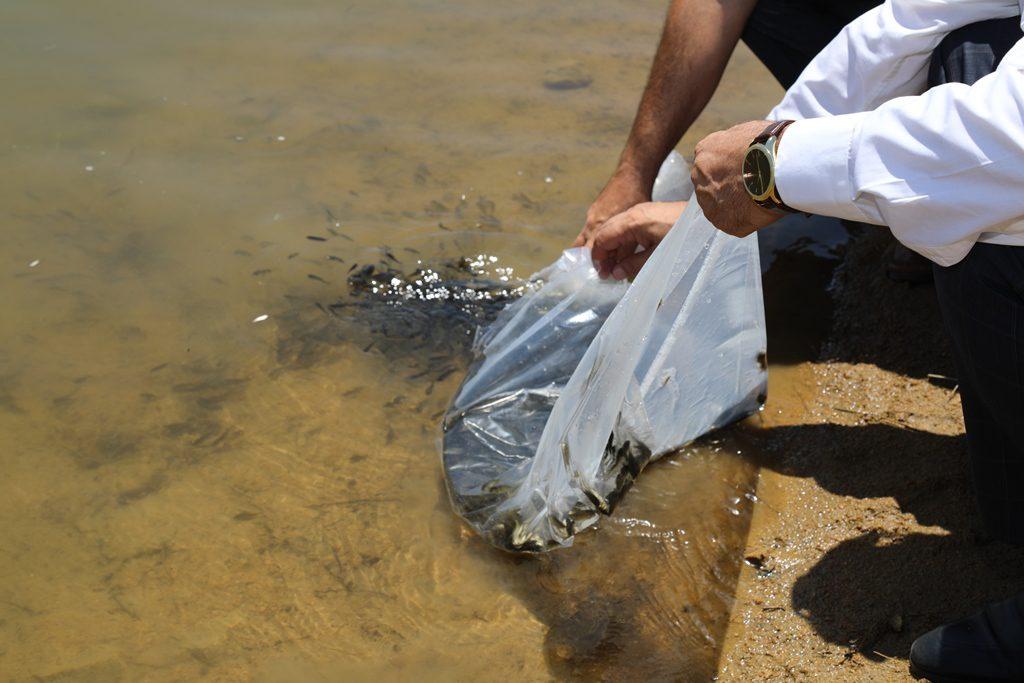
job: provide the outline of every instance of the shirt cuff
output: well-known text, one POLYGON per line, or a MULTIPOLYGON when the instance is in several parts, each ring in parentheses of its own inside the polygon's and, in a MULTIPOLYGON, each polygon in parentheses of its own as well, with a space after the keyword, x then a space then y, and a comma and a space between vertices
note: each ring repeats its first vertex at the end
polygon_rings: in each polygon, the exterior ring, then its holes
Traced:
POLYGON ((787 206, 806 212, 864 222, 869 218, 855 205, 850 164, 853 137, 864 113, 797 120, 787 128, 779 144, 775 165, 775 181, 780 197, 787 206))

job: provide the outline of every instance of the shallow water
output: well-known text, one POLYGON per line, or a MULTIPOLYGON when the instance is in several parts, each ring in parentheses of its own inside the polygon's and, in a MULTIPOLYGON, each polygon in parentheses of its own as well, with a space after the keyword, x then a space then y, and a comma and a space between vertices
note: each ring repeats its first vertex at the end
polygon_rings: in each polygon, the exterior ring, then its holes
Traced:
MULTIPOLYGON (((403 271, 483 253, 523 276, 550 262, 572 237, 619 151, 660 29, 663 2, 588 5, 401 2, 29 2, 7 2, 0 28, 0 75, 7 95, 0 111, 0 208, 5 237, 0 354, 0 671, 14 680, 180 680, 205 675, 225 680, 588 678, 707 679, 712 673, 741 556, 755 473, 735 429, 649 468, 614 515, 567 550, 535 560, 502 555, 470 534, 449 510, 437 456, 438 420, 465 367, 470 320, 447 314, 404 317, 373 308, 340 319, 317 308, 345 299, 351 266, 389 262, 403 271)), ((717 98, 681 148, 725 124, 759 116, 780 92, 748 53, 739 52, 717 98)), ((842 241, 841 231, 812 232, 802 223, 765 241, 766 250, 783 250, 788 273, 822 269, 817 253, 842 241), (799 233, 814 232, 817 245, 792 244, 799 233)), ((766 279, 769 315, 816 324, 818 308, 794 312, 766 279)), ((796 355, 806 337, 797 323, 796 355)))

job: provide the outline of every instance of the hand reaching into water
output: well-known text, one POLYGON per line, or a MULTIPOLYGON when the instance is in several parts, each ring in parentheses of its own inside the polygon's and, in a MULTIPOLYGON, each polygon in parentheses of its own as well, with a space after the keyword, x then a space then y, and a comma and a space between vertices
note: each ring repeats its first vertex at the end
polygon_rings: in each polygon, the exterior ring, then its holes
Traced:
POLYGON ((617 280, 632 279, 638 274, 643 265, 680 216, 688 202, 644 202, 608 219, 594 235, 592 256, 601 278, 612 277, 617 280), (637 252, 638 246, 644 250, 637 252))

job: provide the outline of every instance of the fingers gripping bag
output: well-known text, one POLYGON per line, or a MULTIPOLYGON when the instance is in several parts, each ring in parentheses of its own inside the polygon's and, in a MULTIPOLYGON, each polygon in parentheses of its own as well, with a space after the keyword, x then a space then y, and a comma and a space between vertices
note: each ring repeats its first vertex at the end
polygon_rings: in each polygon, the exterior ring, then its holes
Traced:
MULTIPOLYGON (((585 248, 571 249, 533 278, 543 283, 503 310, 489 326, 479 332, 474 347, 476 359, 443 418, 442 462, 449 493, 456 512, 495 546, 512 551, 540 552, 572 544, 573 536, 610 512, 648 462, 759 409, 766 399, 764 308, 756 234, 738 239, 714 229, 693 200, 631 284, 600 279, 585 248)), ((674 152, 661 167, 654 198, 661 201, 686 199, 692 192, 686 162, 674 152)))

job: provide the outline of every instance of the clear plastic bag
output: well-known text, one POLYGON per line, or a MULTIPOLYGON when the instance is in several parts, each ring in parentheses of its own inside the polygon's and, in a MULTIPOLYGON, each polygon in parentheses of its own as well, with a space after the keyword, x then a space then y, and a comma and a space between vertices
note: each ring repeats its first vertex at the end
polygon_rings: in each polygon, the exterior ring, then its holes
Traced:
MULTIPOLYGON (((481 332, 473 348, 478 357, 445 415, 442 456, 449 492, 456 511, 492 544, 508 550, 537 552, 571 544, 574 534, 596 523, 599 513, 608 514, 647 463, 760 408, 766 398, 765 323, 756 235, 741 239, 719 232, 705 219, 696 202, 691 202, 631 285, 599 279, 586 249, 573 249, 535 276, 544 284, 506 308, 490 326, 481 332)), ((655 189, 656 201, 686 199, 692 191, 685 162, 673 152, 662 167, 655 189)))

